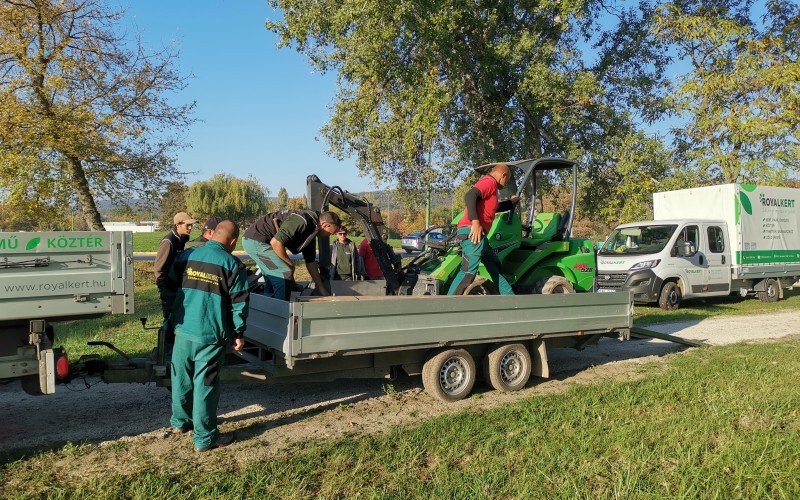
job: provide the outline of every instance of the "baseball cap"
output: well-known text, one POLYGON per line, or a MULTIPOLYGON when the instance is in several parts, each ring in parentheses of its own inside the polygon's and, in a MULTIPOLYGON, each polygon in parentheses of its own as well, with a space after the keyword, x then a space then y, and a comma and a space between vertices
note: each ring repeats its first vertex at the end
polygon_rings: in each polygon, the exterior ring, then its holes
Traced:
POLYGON ((209 217, 206 221, 203 228, 203 231, 216 229, 217 225, 224 220, 218 217, 209 217))
POLYGON ((193 224, 197 222, 196 220, 190 217, 186 212, 180 212, 174 215, 173 221, 175 225, 184 223, 189 224, 189 223, 193 224))

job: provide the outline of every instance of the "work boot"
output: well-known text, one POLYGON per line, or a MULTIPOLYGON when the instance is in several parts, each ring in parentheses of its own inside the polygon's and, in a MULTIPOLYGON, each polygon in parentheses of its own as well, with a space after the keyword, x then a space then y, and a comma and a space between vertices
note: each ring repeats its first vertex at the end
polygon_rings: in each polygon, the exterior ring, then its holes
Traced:
POLYGON ((193 450, 197 453, 204 453, 210 451, 214 449, 220 448, 228 445, 235 441, 235 436, 232 434, 228 434, 224 435, 220 435, 216 441, 208 447, 200 448, 196 448, 193 450))

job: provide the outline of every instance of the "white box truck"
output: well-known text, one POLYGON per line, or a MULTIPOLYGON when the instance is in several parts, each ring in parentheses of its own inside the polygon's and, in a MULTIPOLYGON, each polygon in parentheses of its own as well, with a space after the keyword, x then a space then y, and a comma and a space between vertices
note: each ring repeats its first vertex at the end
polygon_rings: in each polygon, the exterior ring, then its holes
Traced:
POLYGON ((658 302, 664 310, 678 309, 683 299, 727 295, 735 292, 741 295, 756 294, 762 301, 771 302, 783 297, 783 289, 794 285, 800 275, 800 189, 738 184, 727 184, 657 193, 653 195, 653 220, 623 224, 615 228, 598 250, 597 291, 631 291, 635 302, 644 303, 658 302))

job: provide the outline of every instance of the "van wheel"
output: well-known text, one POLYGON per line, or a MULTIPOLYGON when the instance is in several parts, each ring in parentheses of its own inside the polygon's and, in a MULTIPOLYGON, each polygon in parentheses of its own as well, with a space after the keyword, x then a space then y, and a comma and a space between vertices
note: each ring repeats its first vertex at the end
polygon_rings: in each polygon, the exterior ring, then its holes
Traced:
POLYGON ((424 363, 422 371, 423 386, 428 393, 435 398, 445 402, 454 402, 462 399, 470 393, 475 383, 476 377, 476 367, 473 358, 465 349, 448 349, 432 356, 424 363))
POLYGON ((520 390, 526 385, 530 377, 532 369, 532 361, 529 351, 523 344, 514 343, 496 346, 489 351, 484 359, 484 377, 495 390, 506 392, 520 390))
POLYGON ((758 292, 758 296, 761 301, 767 303, 775 302, 779 299, 780 295, 780 281, 771 278, 766 280, 765 287, 764 291, 758 292))
POLYGON ((675 310, 679 309, 681 301, 681 291, 676 282, 668 282, 663 285, 658 302, 661 310, 675 310))
POLYGON ((569 280, 562 276, 555 275, 547 278, 544 278, 538 281, 535 288, 539 294, 556 294, 575 293, 574 286, 569 280))

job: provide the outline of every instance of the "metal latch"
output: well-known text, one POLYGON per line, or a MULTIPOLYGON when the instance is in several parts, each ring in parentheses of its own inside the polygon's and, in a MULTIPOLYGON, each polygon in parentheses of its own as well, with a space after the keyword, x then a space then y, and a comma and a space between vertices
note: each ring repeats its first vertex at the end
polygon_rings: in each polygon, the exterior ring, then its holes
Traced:
POLYGON ((89 298, 89 294, 75 294, 74 297, 75 302, 83 303, 81 302, 87 302, 89 298))

